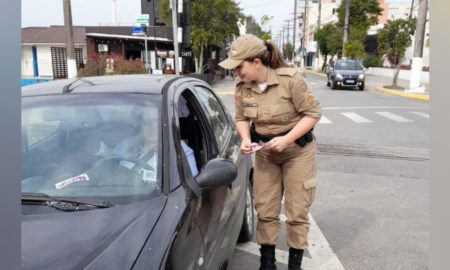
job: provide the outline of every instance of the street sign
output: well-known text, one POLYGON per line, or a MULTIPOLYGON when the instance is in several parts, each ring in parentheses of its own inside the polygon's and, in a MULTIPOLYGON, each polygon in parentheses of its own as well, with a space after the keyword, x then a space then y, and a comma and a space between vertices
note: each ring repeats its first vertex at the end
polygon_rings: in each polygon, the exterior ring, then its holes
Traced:
POLYGON ((145 35, 144 31, 144 27, 140 26, 133 26, 132 29, 132 35, 135 36, 143 36, 145 35))
POLYGON ((149 26, 150 17, 149 14, 141 14, 137 19, 137 23, 140 24, 146 24, 144 25, 149 26))

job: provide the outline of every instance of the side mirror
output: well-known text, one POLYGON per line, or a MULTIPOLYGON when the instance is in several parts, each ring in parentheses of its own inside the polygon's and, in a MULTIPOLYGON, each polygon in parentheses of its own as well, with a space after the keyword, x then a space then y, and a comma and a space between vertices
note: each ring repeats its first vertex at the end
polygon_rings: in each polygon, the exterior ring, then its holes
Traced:
POLYGON ((196 181, 201 188, 208 188, 220 186, 225 185, 230 185, 234 181, 237 176, 237 170, 235 166, 229 161, 222 159, 214 159, 207 162, 205 166, 199 175, 195 177, 196 181))

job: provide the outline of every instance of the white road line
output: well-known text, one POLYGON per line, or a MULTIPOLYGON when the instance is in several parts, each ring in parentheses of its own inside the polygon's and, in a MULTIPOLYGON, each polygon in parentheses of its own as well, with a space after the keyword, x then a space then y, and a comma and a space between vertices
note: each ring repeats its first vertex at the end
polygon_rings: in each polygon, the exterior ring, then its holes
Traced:
POLYGON ((410 113, 423 117, 428 119, 429 118, 429 114, 424 112, 412 111, 410 111, 410 113))
POLYGON ((308 251, 311 255, 312 259, 314 263, 314 270, 344 270, 344 268, 340 261, 334 253, 325 237, 320 230, 312 216, 309 214, 310 227, 308 236, 308 240, 309 244, 308 251))
POLYGON ((322 116, 318 123, 321 124, 325 124, 332 123, 329 119, 322 115, 322 116))
POLYGON ((372 121, 356 113, 350 112, 342 112, 341 114, 353 121, 357 123, 372 123, 372 121))
POLYGON ((388 112, 375 112, 375 113, 387 118, 393 120, 397 122, 414 122, 411 120, 398 115, 388 112))
MULTIPOLYGON (((305 256, 302 261, 302 269, 307 270, 345 270, 335 253, 332 250, 328 242, 311 215, 309 214, 310 225, 308 238, 309 246, 307 250, 311 257, 305 256)), ((259 245, 253 242, 249 242, 240 244, 235 247, 238 249, 255 255, 260 257, 259 245)), ((288 251, 276 249, 276 260, 281 263, 286 264, 288 263, 288 251)), ((280 214, 280 221, 285 222, 287 218, 284 214, 280 214)))
POLYGON ((422 109, 419 107, 407 107, 389 106, 367 106, 361 107, 363 106, 359 106, 355 107, 323 107, 322 110, 345 110, 364 109, 422 109))

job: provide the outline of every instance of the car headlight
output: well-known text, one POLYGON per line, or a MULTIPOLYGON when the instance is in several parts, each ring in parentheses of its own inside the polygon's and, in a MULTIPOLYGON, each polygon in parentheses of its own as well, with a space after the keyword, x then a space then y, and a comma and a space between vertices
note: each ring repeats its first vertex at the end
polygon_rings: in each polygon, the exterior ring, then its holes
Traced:
POLYGON ((365 75, 363 74, 359 74, 358 77, 359 80, 364 80, 365 75))
POLYGON ((343 76, 340 74, 336 74, 336 79, 339 80, 343 80, 343 76))

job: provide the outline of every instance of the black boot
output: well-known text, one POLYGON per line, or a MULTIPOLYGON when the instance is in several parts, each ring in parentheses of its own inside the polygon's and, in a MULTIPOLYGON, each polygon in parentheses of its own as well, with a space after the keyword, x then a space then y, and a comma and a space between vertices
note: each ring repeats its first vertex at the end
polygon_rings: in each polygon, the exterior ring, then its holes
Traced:
POLYGON ((259 270, 275 270, 277 269, 275 263, 276 259, 275 258, 275 245, 261 245, 260 251, 261 255, 260 260, 260 266, 259 270))
POLYGON ((288 270, 301 270, 301 264, 304 250, 300 249, 290 248, 289 251, 289 257, 288 266, 288 270))

